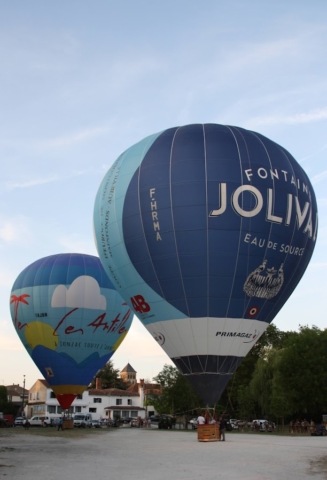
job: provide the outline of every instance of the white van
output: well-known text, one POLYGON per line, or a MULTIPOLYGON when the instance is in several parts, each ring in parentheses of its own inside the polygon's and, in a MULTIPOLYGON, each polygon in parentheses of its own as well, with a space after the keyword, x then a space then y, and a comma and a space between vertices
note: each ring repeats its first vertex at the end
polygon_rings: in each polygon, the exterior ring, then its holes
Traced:
POLYGON ((92 423, 91 423, 93 419, 92 416, 93 415, 89 413, 87 414, 75 414, 74 419, 74 427, 84 428, 87 427, 91 428, 92 427, 92 423))
POLYGON ((29 420, 30 426, 42 426, 46 427, 50 425, 51 420, 49 416, 46 416, 43 415, 39 416, 34 416, 29 420))

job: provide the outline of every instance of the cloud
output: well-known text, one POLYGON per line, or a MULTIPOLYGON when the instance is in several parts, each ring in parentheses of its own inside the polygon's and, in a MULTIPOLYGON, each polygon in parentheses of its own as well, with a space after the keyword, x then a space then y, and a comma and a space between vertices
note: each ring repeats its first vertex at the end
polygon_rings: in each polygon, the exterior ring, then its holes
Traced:
POLYGON ((48 149, 65 147, 80 143, 85 141, 99 136, 109 131, 109 127, 95 127, 71 134, 71 135, 59 137, 43 141, 38 143, 37 146, 42 149, 48 149))
POLYGON ((9 220, 0 218, 0 241, 10 244, 14 243, 24 243, 24 244, 32 238, 32 235, 28 223, 28 219, 21 215, 17 215, 9 220))
POLYGON ((5 272, 2 267, 2 269, 0 272, 0 287, 11 288, 15 279, 14 275, 10 272, 5 272))
POLYGON ((23 182, 7 182, 5 186, 6 186, 6 188, 10 190, 22 188, 27 188, 54 182, 59 180, 58 176, 51 176, 49 177, 41 178, 23 182))
POLYGON ((24 348, 18 336, 15 336, 5 333, 1 327, 0 330, 0 351, 17 351, 24 350, 24 348))
POLYGON ((313 176, 311 180, 312 184, 316 184, 320 182, 326 178, 327 176, 327 170, 326 170, 322 172, 314 176, 313 176))
POLYGON ((106 309, 106 298, 100 292, 100 288, 98 282, 92 277, 84 275, 86 276, 81 276, 74 280, 68 289, 63 285, 57 286, 53 293, 51 304, 52 307, 59 307, 82 308, 104 310, 106 309))
POLYGON ((327 107, 324 108, 312 110, 306 113, 299 113, 291 115, 280 115, 262 116, 254 117, 246 122, 247 124, 256 125, 265 125, 284 124, 293 125, 306 123, 315 122, 327 119, 327 107))
POLYGON ((51 183, 60 181, 64 181, 71 178, 74 178, 92 173, 95 170, 92 168, 86 168, 88 169, 74 171, 67 175, 60 177, 58 175, 54 175, 48 176, 44 178, 40 178, 36 179, 34 178, 31 180, 19 182, 5 182, 5 189, 9 190, 28 188, 35 187, 51 183))
POLYGON ((327 262, 314 262, 309 264, 309 267, 315 269, 323 269, 327 268, 327 262))
POLYGON ((80 234, 70 234, 72 235, 61 236, 59 239, 59 244, 63 247, 65 251, 69 252, 80 253, 86 253, 92 255, 98 256, 95 245, 94 241, 89 240, 83 240, 80 234))

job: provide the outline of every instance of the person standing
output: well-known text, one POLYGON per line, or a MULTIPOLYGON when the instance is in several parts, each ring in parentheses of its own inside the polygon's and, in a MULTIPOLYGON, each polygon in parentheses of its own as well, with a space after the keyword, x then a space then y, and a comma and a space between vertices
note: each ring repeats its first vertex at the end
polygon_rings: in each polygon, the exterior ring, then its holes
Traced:
POLYGON ((220 417, 220 441, 225 441, 226 424, 224 417, 220 417))
POLYGON ((59 430, 63 431, 63 419, 61 416, 59 419, 58 428, 57 430, 59 431, 59 430))
POLYGON ((197 419, 198 426, 199 425, 204 425, 205 423, 205 419, 203 415, 202 414, 201 412, 197 419))

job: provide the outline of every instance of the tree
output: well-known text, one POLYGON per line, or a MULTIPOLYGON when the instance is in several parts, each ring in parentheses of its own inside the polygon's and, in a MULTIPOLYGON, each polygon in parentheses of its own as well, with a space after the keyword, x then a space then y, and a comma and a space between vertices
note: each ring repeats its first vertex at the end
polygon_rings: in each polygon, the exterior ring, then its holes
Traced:
POLYGON ((95 378, 101 378, 102 388, 104 389, 111 388, 115 388, 125 390, 131 385, 129 383, 125 382, 120 378, 120 374, 119 369, 115 369, 111 360, 100 370, 97 373, 91 384, 91 388, 95 388, 96 383, 95 378))
POLYGON ((163 370, 153 379, 157 383, 161 385, 161 394, 149 394, 148 399, 148 403, 151 403, 159 413, 173 414, 178 413, 185 413, 203 407, 203 402, 188 381, 175 367, 165 364, 163 370))
POLYGON ((281 352, 279 364, 280 386, 288 397, 291 409, 294 414, 312 417, 320 422, 322 413, 327 412, 327 330, 321 330, 317 327, 309 328, 305 326, 301 326, 298 334, 289 338, 286 346, 281 352))
POLYGON ((8 404, 7 390, 5 386, 0 386, 0 411, 3 412, 6 408, 8 404))
POLYGON ((256 398, 248 387, 254 374, 258 360, 266 357, 271 349, 281 349, 293 336, 298 334, 295 332, 286 332, 280 331, 274 324, 270 324, 266 330, 249 352, 235 372, 232 376, 220 400, 221 404, 225 405, 225 410, 229 411, 232 416, 240 416, 243 418, 258 417, 261 407, 258 403, 256 398), (246 398, 246 406, 242 405, 246 398))

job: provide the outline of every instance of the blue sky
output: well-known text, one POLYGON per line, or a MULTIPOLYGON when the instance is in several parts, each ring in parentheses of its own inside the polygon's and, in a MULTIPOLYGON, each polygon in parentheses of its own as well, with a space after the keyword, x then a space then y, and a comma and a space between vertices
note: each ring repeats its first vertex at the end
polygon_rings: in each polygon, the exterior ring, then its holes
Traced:
MULTIPOLYGON (((1 166, 0 215, 0 384, 21 383, 25 374, 28 387, 41 375, 23 348, 12 325, 8 306, 11 287, 18 274, 28 265, 39 258, 56 253, 81 252, 96 255, 92 227, 92 217, 95 195, 105 173, 121 152, 147 135, 178 125, 212 122, 240 126, 260 132, 288 149, 310 176, 318 200, 320 224, 317 244, 310 266, 298 287, 276 318, 275 323, 281 330, 297 330, 299 324, 326 328, 327 220, 327 70, 325 61, 327 40, 327 5, 324 0, 304 1, 230 1, 165 1, 65 1, 48 2, 19 0, 15 2, 2 2, 0 6, 0 149, 1 166)), ((122 369, 129 361, 138 373, 138 378, 155 376, 169 359, 136 318, 131 331, 113 359, 115 366, 122 369)))

